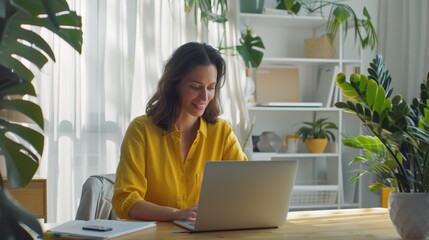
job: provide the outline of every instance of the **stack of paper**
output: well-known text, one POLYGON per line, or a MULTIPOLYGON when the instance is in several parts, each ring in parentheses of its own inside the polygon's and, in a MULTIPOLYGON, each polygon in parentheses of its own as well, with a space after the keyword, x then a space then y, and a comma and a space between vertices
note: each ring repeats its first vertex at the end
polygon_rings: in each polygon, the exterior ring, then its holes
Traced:
POLYGON ((157 226, 155 222, 135 221, 106 220, 97 219, 97 220, 86 221, 82 220, 76 220, 70 221, 52 228, 49 231, 54 234, 58 234, 62 236, 77 237, 87 238, 94 239, 107 239, 116 237, 148 228, 157 226), (92 225, 103 226, 113 228, 109 231, 104 231, 84 230, 83 227, 92 225))

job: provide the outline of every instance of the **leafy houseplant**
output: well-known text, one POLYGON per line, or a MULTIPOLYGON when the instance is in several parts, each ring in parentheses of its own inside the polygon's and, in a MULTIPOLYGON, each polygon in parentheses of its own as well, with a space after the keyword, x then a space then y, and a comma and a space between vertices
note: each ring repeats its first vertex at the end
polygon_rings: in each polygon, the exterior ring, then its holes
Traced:
MULTIPOLYGON (((26 186, 35 174, 43 151, 44 139, 43 132, 43 115, 40 107, 33 102, 22 98, 26 95, 37 96, 31 82, 35 76, 27 66, 23 64, 21 57, 41 69, 48 61, 47 55, 51 60, 56 60, 53 51, 43 38, 36 33, 23 27, 25 25, 43 27, 48 29, 60 37, 76 50, 81 53, 82 40, 81 19, 75 12, 70 10, 66 0, 0 0, 0 112, 4 114, 0 115, 0 153, 6 161, 8 183, 13 188, 26 186), (19 113, 31 120, 38 128, 27 127, 14 119, 8 118, 9 114, 19 113)), ((33 216, 22 209, 12 200, 5 189, 2 177, 0 175, 0 239, 30 239, 30 235, 22 225, 26 225, 40 235, 43 233, 39 223, 33 216)))
MULTIPOLYGON (((203 23, 207 25, 209 21, 223 24, 228 21, 228 0, 186 0, 185 3, 185 11, 189 14, 193 8, 194 12, 194 21, 197 26, 198 23, 198 15, 203 23), (200 12, 200 15, 197 13, 200 12)), ((257 68, 260 64, 264 55, 262 50, 266 48, 265 47, 262 40, 259 36, 255 36, 251 28, 247 27, 245 31, 241 35, 238 45, 230 47, 219 47, 219 50, 224 51, 232 50, 238 52, 243 60, 245 64, 246 68, 257 68)))
POLYGON ((350 82, 346 81, 345 75, 341 73, 337 77, 337 85, 343 90, 343 94, 347 101, 336 103, 336 107, 344 109, 355 114, 374 136, 360 136, 344 139, 343 143, 348 146, 364 150, 365 154, 356 158, 352 161, 369 164, 368 169, 362 170, 352 179, 353 181, 365 174, 371 172, 378 172, 384 175, 383 182, 378 181, 369 187, 373 192, 381 187, 392 187, 401 192, 429 192, 429 76, 421 86, 420 98, 414 98, 412 104, 408 105, 405 99, 400 95, 392 96, 391 78, 381 56, 377 56, 370 65, 369 76, 354 74, 350 75, 350 82))
POLYGON ((286 10, 289 14, 298 14, 301 8, 301 4, 299 1, 293 0, 277 0, 276 3, 277 1, 276 9, 286 10))
POLYGON ((346 4, 340 2, 342 1, 309 0, 277 0, 278 6, 292 6, 292 1, 295 11, 291 11, 297 14, 302 9, 306 9, 309 13, 313 13, 317 11, 324 17, 322 9, 329 8, 329 13, 327 17, 328 20, 326 28, 326 35, 332 43, 336 37, 340 26, 344 25, 345 36, 347 35, 349 27, 349 20, 353 21, 351 25, 354 30, 355 36, 355 40, 359 39, 362 48, 370 47, 374 49, 378 41, 378 37, 372 22, 368 10, 364 6, 363 13, 364 18, 358 18, 353 8, 346 4))
POLYGON ((323 152, 325 148, 328 141, 332 142, 336 140, 335 135, 331 130, 338 129, 335 123, 327 121, 327 118, 323 118, 317 119, 316 112, 313 112, 313 118, 311 122, 303 122, 304 126, 301 127, 296 131, 296 135, 306 144, 310 152, 314 153, 319 152, 323 152), (314 147, 312 146, 313 142, 320 142, 321 146, 314 147))
POLYGON ((377 56, 368 68, 369 76, 354 74, 350 75, 350 82, 347 82, 344 74, 338 74, 337 79, 337 85, 343 90, 343 94, 347 101, 336 103, 336 106, 356 114, 363 124, 373 134, 369 135, 352 136, 343 140, 344 145, 363 150, 364 154, 353 159, 352 163, 361 163, 367 167, 358 170, 357 174, 351 178, 352 182, 368 173, 377 173, 379 177, 369 187, 370 191, 374 191, 383 187, 389 187, 394 189, 389 198, 389 211, 391 219, 398 233, 405 239, 426 239, 429 235, 429 215, 426 211, 429 207, 429 75, 420 87, 420 96, 413 99, 410 106, 400 94, 392 97, 391 78, 381 56, 377 56), (413 221, 403 221, 407 219, 413 221))

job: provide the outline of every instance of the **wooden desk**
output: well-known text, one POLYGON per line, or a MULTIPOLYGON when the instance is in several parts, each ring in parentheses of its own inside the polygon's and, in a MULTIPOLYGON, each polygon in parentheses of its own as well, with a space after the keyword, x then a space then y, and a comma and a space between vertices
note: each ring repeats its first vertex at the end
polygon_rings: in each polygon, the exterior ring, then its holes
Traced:
POLYGON ((28 210, 38 218, 43 218, 46 223, 47 221, 47 190, 46 179, 39 178, 35 178, 31 180, 29 184, 24 188, 20 188, 12 189, 9 187, 7 179, 3 178, 3 181, 7 190, 22 206, 28 210))
POLYGON ((390 239, 401 239, 391 223, 387 209, 383 208, 370 208, 366 209, 329 210, 311 211, 289 212, 288 221, 285 225, 278 228, 272 229, 225 231, 198 233, 188 233, 182 228, 171 223, 159 222, 155 228, 147 229, 117 238, 121 240, 132 239, 226 239, 326 239, 390 239))

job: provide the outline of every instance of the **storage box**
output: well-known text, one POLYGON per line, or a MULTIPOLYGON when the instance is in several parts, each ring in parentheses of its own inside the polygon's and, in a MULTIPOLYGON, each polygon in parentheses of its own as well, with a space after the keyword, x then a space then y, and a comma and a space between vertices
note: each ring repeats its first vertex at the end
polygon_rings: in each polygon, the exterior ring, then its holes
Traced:
POLYGON ((305 57, 310 58, 335 58, 336 52, 336 51, 334 47, 326 36, 322 36, 324 37, 313 38, 309 38, 304 40, 305 57))
POLYGON ((333 205, 337 203, 337 201, 338 191, 334 190, 299 190, 295 191, 294 189, 291 200, 291 206, 296 206, 317 205, 333 205))
POLYGON ((267 66, 257 68, 255 73, 256 77, 256 99, 257 103, 282 102, 301 102, 300 89, 299 71, 297 67, 289 67, 267 66))

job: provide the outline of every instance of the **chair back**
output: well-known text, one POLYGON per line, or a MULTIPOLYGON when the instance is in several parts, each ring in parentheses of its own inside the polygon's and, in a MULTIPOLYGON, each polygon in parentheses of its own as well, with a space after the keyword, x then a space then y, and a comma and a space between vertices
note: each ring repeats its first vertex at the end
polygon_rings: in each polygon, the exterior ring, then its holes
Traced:
POLYGON ((112 206, 111 202, 114 190, 115 174, 103 174, 101 175, 94 175, 89 177, 85 182, 82 188, 81 198, 75 219, 78 220, 111 219, 117 219, 112 210, 112 206))

